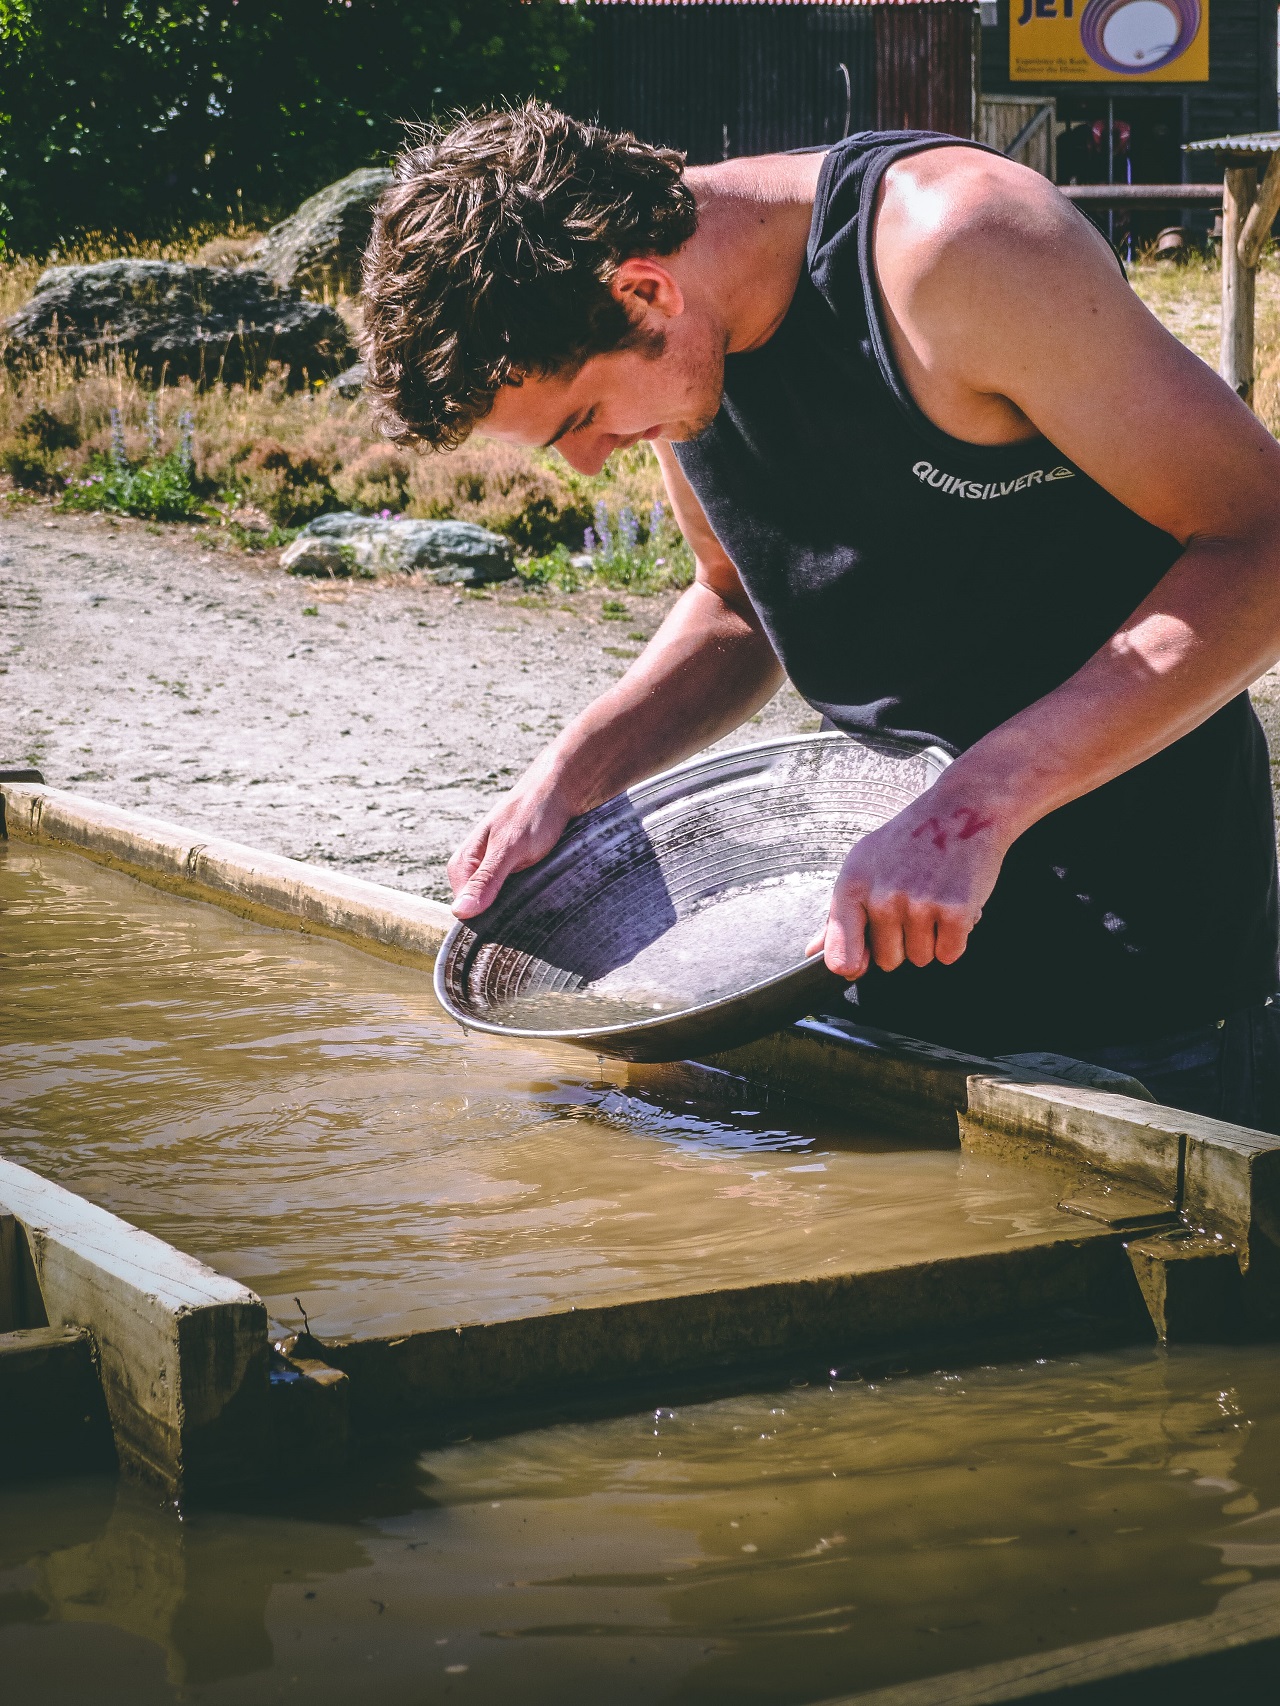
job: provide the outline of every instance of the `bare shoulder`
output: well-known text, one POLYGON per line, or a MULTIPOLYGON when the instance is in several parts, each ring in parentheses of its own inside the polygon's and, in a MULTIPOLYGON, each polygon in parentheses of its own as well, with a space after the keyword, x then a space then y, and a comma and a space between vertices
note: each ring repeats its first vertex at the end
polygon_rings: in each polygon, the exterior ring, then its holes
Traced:
POLYGON ((877 278, 892 340, 922 407, 939 409, 985 443, 1043 426, 1044 391, 1079 366, 1077 351, 1089 347, 1113 359, 1121 347, 1138 359, 1150 359, 1155 346, 1173 342, 1132 293, 1118 261, 1098 231, 1043 176, 1000 157, 962 146, 936 149, 895 163, 886 176, 878 206, 873 248, 877 278))
POLYGON ((976 149, 961 146, 929 150, 894 163, 886 173, 878 204, 874 248, 877 272, 883 289, 897 311, 942 314, 946 319, 972 306, 979 291, 987 304, 1043 288, 1049 276, 1061 283, 1067 275, 1105 289, 1126 290, 1120 268, 1100 234, 1043 176, 1011 161, 976 149))
POLYGON ((770 203, 803 200, 812 203, 825 155, 820 152, 796 154, 786 153, 736 157, 720 162, 686 168, 686 178, 696 194, 713 194, 722 198, 770 203))
POLYGON ((1143 306, 1099 232, 1042 177, 999 158, 959 146, 910 157, 886 173, 875 234, 876 271, 891 342, 908 384, 923 411, 952 435, 988 445, 1026 436, 1032 428, 1129 508, 1179 540, 1231 527, 1230 508, 1249 479, 1266 505, 1280 475, 1280 447, 1226 385, 1143 306))

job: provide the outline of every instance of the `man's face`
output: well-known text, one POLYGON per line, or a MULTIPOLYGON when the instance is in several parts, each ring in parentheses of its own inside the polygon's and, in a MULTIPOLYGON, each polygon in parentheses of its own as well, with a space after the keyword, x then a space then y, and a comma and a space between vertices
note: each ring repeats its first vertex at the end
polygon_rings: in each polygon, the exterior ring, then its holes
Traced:
POLYGON ((723 352, 708 328, 698 329, 685 318, 655 329, 650 344, 593 357, 571 377, 527 378, 519 385, 503 386, 477 430, 482 436, 524 446, 554 446, 574 468, 587 475, 598 473, 611 453, 645 439, 683 440, 697 435, 709 425, 719 408, 723 384, 723 352))

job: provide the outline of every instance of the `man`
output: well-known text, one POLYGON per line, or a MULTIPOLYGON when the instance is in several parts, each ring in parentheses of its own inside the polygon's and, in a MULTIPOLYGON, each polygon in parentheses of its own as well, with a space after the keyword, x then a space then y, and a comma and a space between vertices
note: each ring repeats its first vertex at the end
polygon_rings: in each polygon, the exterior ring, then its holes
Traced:
POLYGON ((847 732, 912 735, 948 747, 956 759, 927 795, 850 850, 814 951, 858 987, 859 1012, 872 1024, 988 1053, 1055 1049, 1132 1072, 1173 1103, 1280 1130, 1280 1055, 1268 1000, 1277 987, 1276 867, 1267 750, 1244 689, 1280 655, 1280 448, 1243 404, 1141 306, 1102 237, 1041 177, 970 144, 909 132, 853 136, 832 149, 684 169, 682 158, 533 105, 461 121, 406 152, 378 211, 366 269, 366 359, 385 430, 398 440, 449 448, 474 430, 514 444, 552 446, 584 474, 641 437, 654 442, 676 515, 697 559, 697 577, 628 675, 574 720, 464 843, 449 866, 460 918, 489 906, 506 876, 545 855, 572 817, 742 724, 788 675, 809 702, 847 732))

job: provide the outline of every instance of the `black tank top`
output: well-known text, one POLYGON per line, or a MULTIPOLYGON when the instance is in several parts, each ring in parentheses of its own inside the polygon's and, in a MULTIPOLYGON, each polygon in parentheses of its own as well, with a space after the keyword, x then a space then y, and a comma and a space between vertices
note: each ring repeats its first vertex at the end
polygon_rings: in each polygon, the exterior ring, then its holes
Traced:
MULTIPOLYGON (((887 165, 908 153, 956 142, 930 133, 862 133, 832 148, 819 176, 804 270, 785 319, 764 347, 726 358, 723 404, 710 428, 674 449, 794 685, 813 707, 849 733, 906 735, 959 752, 1074 674, 1140 603, 1181 552, 1178 543, 1113 498, 1043 438, 1000 447, 979 447, 942 433, 915 407, 890 353, 869 250, 876 193, 887 165)), ((1042 820, 1014 844, 964 957, 954 965, 869 973, 858 985, 858 1007, 869 1023, 987 1053, 1131 1041, 1202 1023, 1264 998, 1277 987, 1276 861, 1267 746, 1246 694, 1157 756, 1042 820)), ((1053 314, 1053 303, 1027 303, 1028 314, 1053 314)))

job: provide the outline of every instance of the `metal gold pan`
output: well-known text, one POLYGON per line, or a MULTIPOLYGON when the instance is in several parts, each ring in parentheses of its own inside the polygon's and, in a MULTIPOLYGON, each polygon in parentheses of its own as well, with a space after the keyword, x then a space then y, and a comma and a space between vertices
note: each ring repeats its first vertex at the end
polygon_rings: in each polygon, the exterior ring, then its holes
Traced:
POLYGON ((455 925, 441 948, 435 971, 435 991, 445 1010, 466 1027, 524 1039, 553 1039, 633 1061, 674 1060, 749 1041, 837 998, 843 986, 818 957, 805 959, 804 948, 825 917, 831 887, 852 843, 896 814, 932 784, 950 759, 939 748, 831 733, 789 738, 695 760, 645 782, 575 820, 547 859, 509 879, 495 904, 478 918, 455 925))

